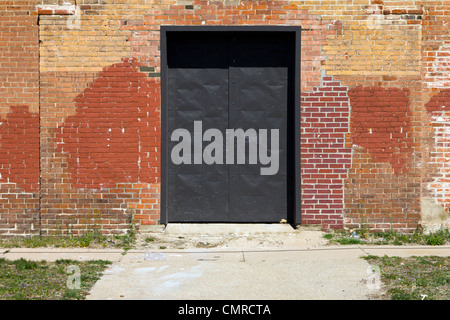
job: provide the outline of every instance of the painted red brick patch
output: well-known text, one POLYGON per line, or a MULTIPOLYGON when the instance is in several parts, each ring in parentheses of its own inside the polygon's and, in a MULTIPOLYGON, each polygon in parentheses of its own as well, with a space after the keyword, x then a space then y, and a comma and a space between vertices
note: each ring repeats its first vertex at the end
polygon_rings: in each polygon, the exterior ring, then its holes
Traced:
POLYGON ((26 192, 38 191, 39 173, 39 115, 30 112, 28 106, 13 106, 8 114, 6 119, 0 119, 0 167, 1 181, 7 181, 15 183, 26 192))
POLYGON ((430 99, 430 100, 425 106, 427 110, 430 114, 434 112, 450 111, 450 89, 444 89, 430 99))
POLYGON ((158 182, 159 171, 160 125, 159 107, 160 103, 160 84, 153 79, 148 78, 148 73, 139 72, 139 65, 136 59, 126 58, 120 63, 104 69, 93 83, 81 94, 75 99, 76 105, 76 114, 67 118, 56 136, 57 149, 68 154, 68 162, 73 186, 77 188, 89 188, 94 189, 115 187, 118 182, 144 182, 153 183, 158 182))
POLYGON ((405 173, 408 171, 407 160, 410 156, 412 148, 412 141, 408 136, 408 130, 410 125, 410 121, 408 116, 409 100, 409 91, 406 89, 374 87, 357 87, 349 90, 349 96, 352 110, 351 113, 351 137, 354 145, 366 148, 376 162, 386 163, 390 164, 395 174, 405 173))

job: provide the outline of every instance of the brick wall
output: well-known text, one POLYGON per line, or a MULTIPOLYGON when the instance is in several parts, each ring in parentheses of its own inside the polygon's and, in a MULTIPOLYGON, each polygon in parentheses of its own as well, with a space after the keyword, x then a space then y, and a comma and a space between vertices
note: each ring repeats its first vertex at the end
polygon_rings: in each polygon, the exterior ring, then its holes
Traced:
POLYGON ((348 88, 341 85, 340 81, 333 81, 332 77, 323 77, 323 83, 318 87, 314 87, 311 92, 303 92, 301 98, 301 110, 302 128, 301 132, 302 198, 302 222, 306 224, 321 224, 324 229, 342 229, 344 225, 343 217, 344 203, 344 182, 351 164, 351 149, 346 144, 346 135, 349 130, 349 121, 350 109, 348 93, 348 88))
POLYGON ((29 14, 34 8, 35 1, 2 1, 0 5, 0 168, 0 234, 13 235, 19 235, 34 234, 39 232, 39 67, 39 51, 37 17, 29 14))
POLYGON ((395 230, 410 232, 420 226, 436 227, 449 224, 450 202, 449 171, 449 123, 450 1, 343 0, 333 1, 144 0, 17 0, 0 2, 0 235, 48 233, 80 233, 97 226, 105 233, 121 233, 129 228, 131 219, 140 226, 159 223, 160 159, 160 25, 294 25, 302 27, 301 84, 302 224, 320 224, 324 229, 369 227, 373 230, 395 230))

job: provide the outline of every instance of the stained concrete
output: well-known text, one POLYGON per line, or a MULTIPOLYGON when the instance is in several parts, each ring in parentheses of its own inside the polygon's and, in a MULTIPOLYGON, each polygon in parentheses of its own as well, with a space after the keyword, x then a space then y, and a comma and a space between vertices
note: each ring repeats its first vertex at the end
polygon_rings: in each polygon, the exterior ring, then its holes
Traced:
POLYGON ((285 223, 269 224, 245 224, 247 223, 240 224, 218 223, 207 224, 183 223, 170 223, 162 230, 167 234, 186 235, 193 234, 216 235, 232 234, 241 235, 247 235, 265 233, 277 234, 284 233, 291 233, 295 231, 292 225, 285 223))
POLYGON ((288 225, 281 227, 270 226, 254 228, 241 226, 230 231, 210 232, 215 229, 197 225, 190 229, 185 226, 173 233, 176 229, 161 229, 141 235, 142 241, 138 248, 125 252, 120 249, 59 249, 29 248, 0 249, 3 258, 16 259, 21 257, 38 260, 75 259, 79 260, 98 259, 114 261, 87 296, 88 300, 166 299, 199 300, 205 299, 238 300, 243 299, 258 300, 262 299, 283 300, 351 300, 378 299, 382 291, 382 284, 377 281, 369 264, 361 257, 367 255, 413 256, 430 255, 450 256, 450 246, 431 247, 427 246, 369 246, 365 245, 337 246, 330 245, 322 237, 322 232, 309 228, 289 229, 288 225), (154 241, 148 243, 143 240, 149 237, 154 237, 154 241))
POLYGON ((145 253, 129 253, 119 262, 113 265, 91 291, 87 299, 225 299, 248 299, 252 300, 269 299, 275 300, 324 299, 367 299, 373 294, 366 284, 368 263, 358 257, 363 253, 358 249, 341 251, 325 250, 319 251, 297 250, 264 250, 252 251, 238 250, 234 251, 204 250, 185 252, 177 251, 165 252, 162 260, 145 260, 145 253))

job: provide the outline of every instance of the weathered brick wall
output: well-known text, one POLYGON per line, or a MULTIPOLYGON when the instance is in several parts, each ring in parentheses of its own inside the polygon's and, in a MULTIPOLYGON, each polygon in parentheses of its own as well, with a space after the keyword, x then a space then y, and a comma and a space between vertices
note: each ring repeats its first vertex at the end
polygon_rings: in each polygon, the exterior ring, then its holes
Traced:
POLYGON ((0 235, 70 232, 79 233, 97 227, 105 233, 119 233, 129 229, 131 217, 140 225, 159 224, 160 152, 160 25, 296 25, 302 27, 301 79, 302 223, 319 224, 324 228, 365 227, 375 231, 392 229, 409 232, 421 225, 433 227, 449 225, 450 201, 450 19, 450 1, 346 0, 342 1, 134 0, 17 0, 0 2, 0 235))
POLYGON ((15 235, 36 234, 39 230, 39 84, 39 46, 37 18, 29 14, 34 10, 35 1, 1 1, 0 6, 0 234, 15 235))
POLYGON ((326 229, 342 229, 344 225, 343 217, 344 203, 344 182, 351 164, 351 148, 346 146, 346 135, 349 131, 349 123, 350 107, 347 87, 341 85, 340 81, 333 81, 331 77, 323 77, 321 85, 313 88, 311 92, 302 92, 301 103, 301 110, 302 128, 301 132, 302 168, 302 222, 306 224, 321 224, 326 229))

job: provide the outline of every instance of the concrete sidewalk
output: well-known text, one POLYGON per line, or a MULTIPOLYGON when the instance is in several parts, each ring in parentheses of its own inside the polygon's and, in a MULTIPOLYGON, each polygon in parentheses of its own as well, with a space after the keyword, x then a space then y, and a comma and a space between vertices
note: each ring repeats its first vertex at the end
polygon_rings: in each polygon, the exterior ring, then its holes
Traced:
MULTIPOLYGON (((168 249, 146 248, 128 251, 125 255, 122 249, 60 249, 30 248, 0 249, 1 256, 10 259, 22 258, 37 260, 44 260, 70 259, 79 260, 100 259, 109 260, 113 262, 93 288, 87 298, 94 300, 119 299, 179 299, 186 300, 195 299, 252 300, 271 299, 275 300, 336 299, 340 300, 353 299, 375 299, 383 292, 368 281, 373 275, 370 265, 360 257, 367 255, 410 256, 422 256, 429 255, 450 256, 450 246, 369 246, 363 245, 341 246, 329 246, 321 237, 322 232, 309 230, 295 231, 278 230, 250 235, 244 232, 234 235, 233 239, 213 248, 199 248, 193 247, 182 249, 166 248, 168 249)), ((215 235, 202 235, 201 239, 208 241, 219 236, 215 235)), ((185 231, 184 236, 196 234, 185 231)))
POLYGON ((160 253, 131 252, 110 268, 92 290, 89 299, 193 299, 197 300, 208 299, 248 299, 252 300, 271 299, 293 300, 314 299, 375 299, 382 292, 366 283, 372 272, 371 268, 367 262, 359 257, 367 254, 404 256, 417 255, 450 255, 450 248, 404 248, 400 249, 389 248, 331 247, 318 249, 273 249, 248 251, 244 250, 238 251, 202 250, 189 252, 175 251, 160 253))

